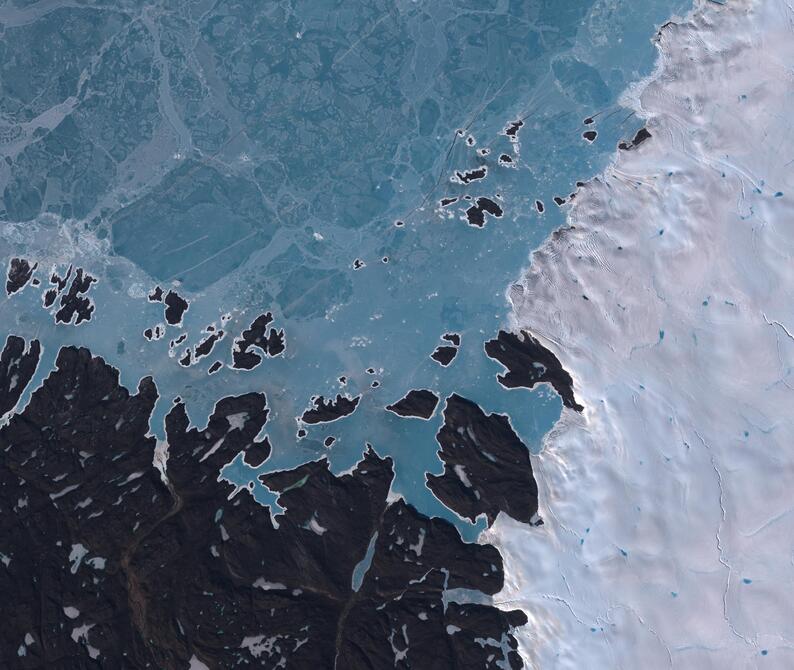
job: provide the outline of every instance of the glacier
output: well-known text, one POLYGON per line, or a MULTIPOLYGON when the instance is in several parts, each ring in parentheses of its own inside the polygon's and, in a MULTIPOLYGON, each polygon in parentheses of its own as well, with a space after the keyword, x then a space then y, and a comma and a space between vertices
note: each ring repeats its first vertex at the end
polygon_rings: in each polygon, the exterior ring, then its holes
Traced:
POLYGON ((496 601, 526 611, 531 623, 517 632, 525 659, 536 668, 794 668, 794 602, 794 428, 791 421, 794 344, 792 253, 794 246, 794 140, 790 130, 794 100, 794 7, 784 0, 736 0, 724 5, 700 1, 686 18, 664 24, 655 39, 660 58, 652 76, 626 93, 626 101, 646 122, 651 138, 640 146, 618 151, 611 166, 580 189, 565 226, 534 252, 523 279, 508 290, 514 328, 528 329, 556 354, 573 377, 583 415, 566 408, 534 461, 544 527, 526 527, 502 515, 480 538, 496 544, 505 558, 506 584, 496 601))

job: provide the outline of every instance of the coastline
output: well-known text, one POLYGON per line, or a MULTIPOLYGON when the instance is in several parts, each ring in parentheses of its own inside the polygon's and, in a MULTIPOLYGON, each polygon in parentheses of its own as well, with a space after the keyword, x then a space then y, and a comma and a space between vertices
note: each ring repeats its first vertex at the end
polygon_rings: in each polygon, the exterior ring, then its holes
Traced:
POLYGON ((790 220, 794 147, 783 128, 793 86, 783 64, 791 61, 790 31, 791 7, 782 2, 732 2, 725 6, 701 0, 685 18, 666 24, 656 37, 660 55, 652 75, 625 92, 638 116, 645 117, 652 139, 619 155, 601 175, 582 186, 567 223, 534 252, 524 279, 507 290, 514 309, 511 327, 528 329, 559 357, 586 409, 582 416, 565 410, 535 460, 543 528, 525 528, 503 517, 480 540, 494 543, 505 558, 506 585, 495 602, 524 608, 531 622, 517 635, 528 667, 582 668, 627 667, 751 667, 763 657, 773 668, 794 662, 784 607, 792 596, 788 543, 794 535, 785 491, 794 471, 794 458, 784 452, 794 432, 784 421, 794 341, 785 317, 790 276, 785 266, 794 236, 776 223, 790 220))

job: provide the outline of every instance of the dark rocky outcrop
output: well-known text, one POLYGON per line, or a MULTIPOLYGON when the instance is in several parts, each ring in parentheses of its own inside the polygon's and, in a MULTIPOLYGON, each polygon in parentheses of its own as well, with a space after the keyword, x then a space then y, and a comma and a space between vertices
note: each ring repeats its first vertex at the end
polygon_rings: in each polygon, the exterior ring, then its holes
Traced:
POLYGON ((485 351, 488 356, 503 365, 507 370, 506 374, 497 376, 499 383, 506 388, 512 389, 521 387, 530 389, 540 383, 547 382, 558 392, 565 406, 580 412, 584 409, 576 400, 573 391, 573 381, 570 374, 564 369, 558 358, 527 331, 522 331, 518 334, 504 331, 500 331, 495 339, 485 342, 485 351))
POLYGON ((440 447, 438 454, 444 464, 444 472, 440 475, 427 474, 428 487, 443 503, 461 516, 474 522, 480 514, 485 515, 490 526, 499 513, 504 512, 516 520, 528 523, 532 522, 538 507, 538 490, 533 474, 528 450, 513 430, 507 416, 498 414, 485 414, 477 404, 454 393, 447 399, 444 411, 444 424, 435 437, 440 447))
POLYGON ((54 370, 32 396, 27 408, 0 430, 0 588, 4 596, 0 601, 0 666, 11 668, 186 668, 197 662, 212 668, 259 667, 374 669, 431 667, 446 670, 522 667, 511 629, 528 621, 522 612, 444 601, 447 589, 469 589, 495 595, 503 585, 502 561, 494 546, 464 543, 454 526, 441 519, 428 518, 403 501, 387 501, 393 475, 392 462, 369 448, 353 471, 336 477, 324 459, 259 477, 277 496, 283 512, 274 518, 244 490, 240 491, 217 476, 220 468, 241 452, 250 465, 262 464, 270 456, 270 443, 255 441, 269 415, 263 394, 251 393, 218 401, 205 428, 191 427, 183 401, 177 400, 165 419, 168 456, 149 433, 149 419, 158 394, 152 378, 142 378, 135 395, 120 386, 118 372, 85 349, 61 349, 54 370), (151 465, 156 452, 159 469, 151 465))
POLYGON ((416 390, 412 389, 401 399, 393 404, 387 405, 385 409, 394 413, 402 417, 411 417, 425 419, 430 419, 434 413, 439 400, 438 396, 434 393, 425 389, 416 390))

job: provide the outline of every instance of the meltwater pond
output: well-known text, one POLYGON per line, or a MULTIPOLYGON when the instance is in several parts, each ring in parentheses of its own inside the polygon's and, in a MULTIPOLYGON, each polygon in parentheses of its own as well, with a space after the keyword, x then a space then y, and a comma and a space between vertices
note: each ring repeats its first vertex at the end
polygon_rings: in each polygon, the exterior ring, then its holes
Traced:
MULTIPOLYGON (((129 389, 151 373, 160 391, 151 431, 163 438, 163 418, 177 395, 185 400, 193 423, 202 426, 219 397, 264 390, 271 412, 266 428, 274 452, 262 469, 273 471, 327 455, 336 473, 355 465, 367 442, 396 462, 395 490, 425 513, 450 518, 470 538, 479 530, 443 506, 425 487, 425 472, 440 472, 436 440, 444 398, 454 392, 475 401, 487 412, 506 413, 523 441, 534 450, 561 412, 559 397, 548 389, 506 391, 495 382, 501 367, 484 356, 483 344, 504 326, 509 312, 506 291, 526 263, 530 251, 564 221, 564 208, 578 182, 599 173, 621 139, 633 137, 642 122, 617 103, 625 88, 650 73, 656 55, 650 39, 657 25, 690 4, 679 0, 611 1, 368 2, 119 2, 114 6, 19 0, 0 9, 2 113, 2 250, 4 258, 23 257, 38 264, 39 288, 30 284, 2 301, 2 330, 42 340, 45 356, 22 404, 50 369, 60 345, 85 345, 117 368, 129 389), (98 279, 86 292, 96 309, 78 326, 58 324, 41 303, 53 268, 62 277, 71 264, 98 279), (266 311, 286 338, 286 351, 248 370, 231 369, 233 341, 266 311), (334 422, 306 427, 307 435, 298 440, 296 420, 319 394, 329 399, 339 393, 362 397, 354 414, 334 422), (402 419, 382 409, 412 389, 431 389, 442 399, 431 420, 402 419), (147 298, 157 285, 190 302, 179 326, 166 324, 163 302, 147 298), (446 333, 460 334, 460 350, 447 368, 429 358, 446 333), (220 329, 225 333, 208 356, 195 360, 195 346, 220 329)), ((242 484, 253 477, 239 463, 226 472, 242 484)), ((258 499, 271 504, 274 496, 260 486, 258 499)))

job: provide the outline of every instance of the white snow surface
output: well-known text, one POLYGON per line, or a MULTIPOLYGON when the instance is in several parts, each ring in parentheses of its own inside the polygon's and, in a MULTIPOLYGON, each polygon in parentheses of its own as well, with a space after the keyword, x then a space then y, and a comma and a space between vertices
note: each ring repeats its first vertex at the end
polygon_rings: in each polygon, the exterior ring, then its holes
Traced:
POLYGON ((583 415, 566 409, 535 461, 544 526, 533 528, 501 516, 482 539, 496 543, 505 558, 506 584, 496 600, 503 608, 524 608, 531 622, 517 631, 527 666, 545 669, 695 669, 794 668, 794 377, 794 132, 794 8, 785 0, 729 0, 725 6, 700 1, 689 16, 660 30, 658 71, 632 103, 653 137, 633 150, 619 152, 613 165, 579 191, 566 229, 535 252, 521 285, 510 288, 515 328, 527 328, 552 349, 572 375, 583 415))

